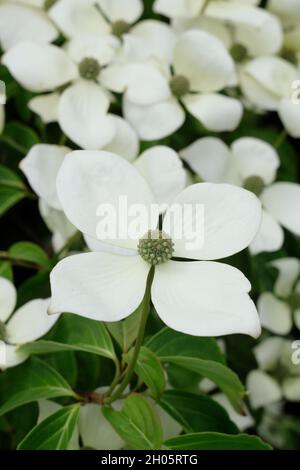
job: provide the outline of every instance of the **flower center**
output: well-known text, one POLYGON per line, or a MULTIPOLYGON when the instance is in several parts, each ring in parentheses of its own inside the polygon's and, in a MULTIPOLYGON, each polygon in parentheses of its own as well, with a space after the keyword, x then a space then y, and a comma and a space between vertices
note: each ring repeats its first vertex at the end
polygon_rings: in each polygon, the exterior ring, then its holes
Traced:
POLYGON ((247 49, 244 45, 237 43, 232 46, 230 50, 230 53, 235 62, 241 62, 247 58, 248 53, 247 49))
POLYGON ((87 80, 95 80, 97 79, 100 72, 101 67, 97 60, 96 59, 87 57, 82 60, 79 64, 79 73, 81 77, 87 80))
POLYGON ((125 21, 123 20, 119 20, 112 23, 111 27, 111 31, 113 35, 119 38, 130 30, 131 25, 125 21))
POLYGON ((190 91, 190 83, 188 79, 185 76, 181 75, 175 75, 170 81, 169 85, 173 95, 178 98, 180 98, 186 94, 190 91))
POLYGON ((4 323, 0 321, 0 341, 4 341, 6 336, 6 328, 4 323))
POLYGON ((263 180, 260 176, 251 176, 245 179, 243 186, 245 190, 246 189, 252 192, 257 196, 260 196, 265 186, 265 184, 263 180))
POLYGON ((149 230, 139 241, 138 248, 138 252, 143 259, 151 265, 155 265, 163 263, 169 260, 172 256, 174 252, 174 244, 171 238, 161 230, 149 230))

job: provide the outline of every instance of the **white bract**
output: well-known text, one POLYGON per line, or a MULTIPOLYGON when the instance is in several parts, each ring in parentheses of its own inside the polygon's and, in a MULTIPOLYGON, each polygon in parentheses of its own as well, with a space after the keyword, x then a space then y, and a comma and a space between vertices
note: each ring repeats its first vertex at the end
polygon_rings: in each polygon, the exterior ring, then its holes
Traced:
POLYGON ((120 43, 115 37, 108 35, 87 35, 74 38, 61 49, 57 46, 30 41, 23 41, 14 46, 2 57, 2 61, 7 67, 16 80, 26 89, 38 93, 55 91, 55 93, 34 97, 29 104, 30 108, 39 114, 46 123, 57 120, 64 133, 80 147, 88 149, 100 149, 112 142, 116 133, 116 126, 114 116, 108 113, 111 97, 99 82, 100 69, 111 61, 120 43))
POLYGON ((49 16, 55 22, 57 26, 67 38, 93 33, 92 34, 100 35, 113 33, 118 37, 129 30, 131 25, 137 21, 142 14, 143 10, 143 4, 142 0, 126 0, 126 3, 122 0, 58 0, 49 10, 49 16))
MULTIPOLYGON (((175 257, 204 261, 183 262, 172 259, 156 266, 151 291, 152 301, 160 318, 171 328, 193 335, 216 336, 240 332, 257 337, 260 333, 260 325, 255 307, 248 294, 252 286, 240 271, 226 264, 211 261, 229 256, 247 247, 259 229, 261 214, 260 202, 253 194, 243 189, 229 185, 197 184, 184 189, 172 202, 178 206, 201 203, 205 211, 204 228, 204 244, 194 249, 188 249, 185 239, 173 239, 175 257)), ((52 299, 49 311, 51 313, 67 311, 93 319, 105 321, 118 321, 130 315, 140 304, 144 296, 147 280, 151 267, 138 253, 139 238, 127 237, 108 241, 118 247, 133 250, 133 255, 129 256, 105 252, 93 252, 67 257, 56 265, 51 274, 52 299)), ((64 211, 71 222, 87 236, 96 239, 98 221, 97 212, 100 204, 110 204, 118 215, 120 196, 126 196, 129 208, 138 203, 149 213, 151 205, 156 202, 151 188, 135 167, 120 157, 106 152, 76 151, 66 156, 60 169, 57 180, 58 195, 64 211)), ((171 205, 164 215, 162 230, 167 226, 170 231, 167 235, 171 240, 178 227, 183 230, 198 222, 190 218, 178 218, 172 223, 171 205)), ((156 231, 158 220, 152 220, 153 224, 149 229, 156 231)), ((115 224, 119 225, 117 216, 115 224)))
POLYGON ((300 114, 299 85, 300 73, 297 67, 282 58, 278 57, 264 56, 266 57, 260 57, 248 62, 242 69, 240 75, 240 82, 243 93, 250 103, 260 110, 267 111, 277 111, 282 123, 286 130, 293 138, 300 138, 300 114))
POLYGON ((274 336, 264 340, 253 350, 260 369, 250 371, 248 376, 246 386, 250 393, 249 397, 251 405, 254 409, 266 406, 279 401, 284 398, 290 401, 300 401, 300 364, 294 364, 292 360, 292 355, 294 351, 292 347, 292 341, 274 336))
MULTIPOLYGON (((53 233, 53 246, 56 251, 60 250, 69 238, 76 232, 76 228, 69 222, 64 213, 56 189, 56 181, 57 175, 66 155, 72 151, 68 147, 43 144, 38 144, 33 146, 27 155, 20 163, 20 167, 26 176, 31 186, 40 199, 39 204, 40 212, 48 227, 53 233)), ((139 144, 136 134, 127 122, 118 116, 114 116, 118 129, 118 133, 113 141, 107 146, 105 150, 120 152, 127 160, 132 161, 138 170, 149 183, 159 204, 168 203, 186 186, 186 173, 176 152, 166 146, 156 146, 144 152, 137 158, 139 144)), ((92 241, 86 238, 88 246, 97 246, 92 241)))
POLYGON ((133 125, 142 140, 151 140, 160 139, 171 134, 181 127, 185 120, 185 112, 182 105, 207 128, 214 131, 226 131, 236 129, 241 119, 243 111, 239 100, 217 93, 225 88, 229 82, 234 70, 233 60, 220 40, 209 33, 193 30, 185 33, 179 37, 173 49, 172 74, 168 62, 153 59, 134 63, 112 63, 101 72, 101 82, 113 92, 124 93, 123 100, 123 110, 125 118, 133 125))
POLYGON ((0 3, 0 44, 2 49, 6 51, 20 42, 27 40, 36 41, 43 44, 49 43, 55 40, 58 36, 58 32, 55 26, 41 7, 43 2, 25 1, 5 1, 0 3))
POLYGON ((262 326, 277 335, 286 335, 291 331, 293 324, 293 317, 296 325, 300 331, 300 261, 296 258, 280 258, 269 264, 278 270, 278 274, 274 288, 274 294, 270 292, 265 292, 260 295, 257 305, 261 321, 262 326))
POLYGON ((35 299, 28 302, 19 308, 14 312, 17 296, 16 290, 13 284, 5 278, 0 277, 0 339, 5 342, 4 353, 4 363, 0 363, 0 369, 5 369, 19 364, 27 359, 27 355, 18 351, 18 347, 22 344, 33 341, 45 335, 52 327, 58 319, 58 315, 50 316, 46 313, 49 305, 49 299, 35 299))
POLYGON ((258 233, 250 246, 251 252, 255 254, 265 251, 275 251, 280 249, 283 244, 284 236, 282 226, 296 235, 300 235, 300 214, 299 209, 300 185, 289 182, 275 182, 276 174, 280 161, 276 151, 271 145, 264 141, 250 137, 244 137, 234 141, 230 148, 219 138, 207 137, 196 141, 180 152, 182 157, 203 180, 214 182, 227 182, 245 187, 256 193, 262 202, 263 210, 262 224, 258 233))

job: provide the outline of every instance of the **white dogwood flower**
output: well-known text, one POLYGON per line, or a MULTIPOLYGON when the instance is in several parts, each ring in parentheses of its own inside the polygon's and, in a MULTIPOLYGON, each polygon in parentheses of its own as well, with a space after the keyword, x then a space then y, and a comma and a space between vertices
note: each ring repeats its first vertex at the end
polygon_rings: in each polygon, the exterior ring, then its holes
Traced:
POLYGON ((300 331, 300 261, 296 258, 280 258, 270 263, 270 265, 278 270, 278 273, 274 288, 274 294, 271 292, 263 292, 258 299, 257 305, 261 321, 262 326, 277 335, 286 335, 291 331, 293 324, 293 317, 296 325, 300 331))
POLYGON ((1 2, 0 9, 0 42, 1 48, 5 51, 16 45, 17 43, 29 40, 36 41, 47 44, 55 40, 58 36, 58 32, 52 21, 49 18, 46 13, 41 7, 43 2, 25 1, 21 2, 17 0, 15 1, 7 1, 1 2))
POLYGON ((280 249, 284 240, 282 226, 296 235, 300 235, 300 217, 298 203, 300 196, 300 185, 289 182, 275 182, 276 174, 280 161, 276 151, 271 145, 264 141, 250 137, 244 137, 236 140, 229 149, 225 143, 217 138, 208 137, 199 139, 179 153, 190 166, 204 181, 219 182, 227 182, 245 187, 258 195, 262 203, 263 213, 261 228, 250 246, 251 252, 255 254, 265 251, 275 251, 280 249))
POLYGON ((5 369, 16 365, 26 360, 27 355, 18 351, 18 347, 22 344, 33 341, 45 335, 52 327, 58 319, 58 315, 50 316, 46 313, 49 305, 49 299, 35 299, 28 302, 19 308, 14 312, 17 296, 16 290, 13 284, 6 278, 0 277, 0 340, 5 342, 4 355, 4 363, 0 363, 0 369, 5 369))
POLYGON ((277 111, 284 127, 291 136, 296 138, 300 138, 300 115, 299 92, 299 85, 300 73, 297 67, 282 58, 268 56, 254 59, 246 64, 241 70, 240 81, 242 91, 251 104, 261 110, 268 111, 277 111))
POLYGON ((63 87, 61 92, 34 98, 29 105, 33 110, 37 111, 46 122, 57 120, 64 133, 74 142, 82 148, 93 149, 100 149, 112 141, 116 133, 116 128, 114 120, 108 113, 110 102, 110 97, 106 90, 99 84, 99 76, 101 68, 111 61, 119 45, 118 39, 108 35, 103 36, 87 35, 85 36, 77 37, 67 43, 64 49, 52 45, 29 41, 20 42, 8 51, 2 58, 2 62, 21 85, 28 90, 39 93, 48 92, 63 87))
POLYGON ((252 408, 254 409, 262 407, 278 402, 284 398, 289 401, 300 401, 300 365, 294 364, 292 360, 293 349, 291 340, 286 339, 276 336, 267 338, 254 348, 254 353, 260 369, 250 371, 248 375, 246 385, 249 392, 249 397, 252 408))
MULTIPOLYGON (((171 328, 188 334, 204 336, 221 335, 240 332, 257 337, 261 333, 256 309, 248 294, 251 288, 250 283, 239 270, 228 265, 211 261, 229 256, 247 247, 260 226, 261 210, 259 200, 251 193, 238 187, 229 185, 199 184, 190 186, 174 198, 173 205, 180 207, 201 203, 205 209, 204 228, 204 244, 190 247, 183 238, 175 237, 177 229, 189 229, 198 222, 192 217, 177 217, 173 224, 171 205, 164 215, 162 231, 168 227, 168 234, 157 230, 158 219, 152 218, 149 227, 151 239, 127 233, 108 241, 119 247, 133 250, 133 255, 129 256, 105 252, 92 252, 68 257, 59 262, 51 273, 52 298, 49 313, 66 311, 102 321, 118 321, 130 315, 140 304, 144 296, 147 280, 151 267, 156 265, 151 290, 152 301, 160 318, 171 328), (187 262, 171 259, 175 257, 204 261, 187 262)), ((66 156, 58 175, 57 182, 58 196, 67 216, 74 225, 86 235, 96 239, 99 220, 97 213, 102 204, 109 204, 118 216, 112 221, 114 229, 119 229, 122 214, 119 207, 120 196, 125 196, 129 209, 139 203, 147 214, 155 201, 154 195, 146 181, 135 167, 119 156, 106 152, 76 151, 66 156)))
POLYGON ((84 34, 114 34, 119 37, 130 29, 131 25, 137 21, 142 14, 143 10, 143 4, 142 0, 126 0, 126 3, 122 0, 57 0, 49 10, 48 14, 65 36, 69 38, 84 34))
POLYGON ((214 0, 208 3, 204 11, 197 15, 189 18, 176 15, 172 20, 172 24, 176 31, 181 32, 191 29, 198 29, 206 31, 218 37, 224 43, 235 59, 239 63, 247 58, 278 53, 282 47, 283 39, 282 25, 276 16, 268 11, 255 5, 255 2, 214 0))
POLYGON ((124 93, 123 109, 125 118, 134 126, 142 140, 153 140, 162 138, 171 134, 181 127, 185 119, 185 113, 181 104, 208 129, 215 131, 234 130, 238 125, 242 116, 242 106, 239 100, 218 93, 227 85, 234 70, 233 60, 220 40, 208 33, 194 30, 185 33, 177 40, 173 52, 172 73, 167 63, 151 61, 123 64, 113 63, 101 72, 101 81, 106 87, 115 92, 124 93))

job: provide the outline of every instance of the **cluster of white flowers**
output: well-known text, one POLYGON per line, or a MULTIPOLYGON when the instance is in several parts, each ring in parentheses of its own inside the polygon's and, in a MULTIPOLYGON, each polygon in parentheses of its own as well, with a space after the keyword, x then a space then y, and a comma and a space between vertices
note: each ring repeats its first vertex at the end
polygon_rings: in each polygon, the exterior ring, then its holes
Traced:
MULTIPOLYGON (((17 83, 30 94, 28 108, 45 126, 56 125, 64 138, 59 142, 42 142, 33 146, 20 162, 20 168, 39 201, 39 211, 52 235, 52 244, 58 260, 51 273, 51 299, 36 299, 20 307, 9 320, 16 303, 16 292, 12 283, 0 276, 0 339, 7 341, 7 367, 13 367, 28 358, 17 350, 17 346, 44 336, 64 311, 105 322, 122 321, 137 309, 148 291, 156 312, 164 324, 177 331, 196 336, 221 336, 238 333, 258 338, 263 327, 263 336, 254 349, 258 369, 250 371, 247 378, 251 410, 288 401, 300 401, 300 366, 292 363, 292 329, 300 329, 300 261, 279 252, 284 246, 286 233, 300 237, 300 185, 295 182, 277 180, 282 163, 279 154, 282 139, 300 138, 300 0, 269 0, 263 8, 258 0, 154 0, 151 19, 145 16, 143 0, 2 0, 0 4, 0 29, 1 63, 17 83), (139 238, 118 238, 107 243, 96 236, 99 204, 110 204, 118 214, 118 199, 125 196, 129 204, 140 204, 148 210, 152 204, 203 204, 203 245, 192 250, 174 236, 177 226, 188 228, 196 224, 193 217, 178 220, 172 226, 170 207, 161 213, 147 229, 148 234, 161 233, 163 243, 157 248, 139 238), (251 284, 242 272, 224 259, 249 248, 249 258, 264 253, 281 253, 267 265, 278 270, 273 291, 260 292, 256 299, 250 298, 251 284), (284 130, 277 145, 245 133, 235 134, 247 114, 273 117, 284 130), (85 244, 83 252, 61 257, 67 242, 78 232, 82 233, 85 244), (186 145, 173 145, 177 134, 188 135, 191 121, 199 138, 185 139, 186 145)), ((123 445, 109 430, 101 441, 92 426, 84 426, 95 418, 93 405, 87 405, 70 446, 77 449, 79 432, 85 445, 100 448, 113 438, 117 449, 123 445)), ((242 430, 254 423, 250 410, 243 422, 221 395, 215 399, 228 409, 232 418, 242 430)), ((41 416, 46 417, 60 407, 50 402, 40 402, 41 416)), ((4 108, 0 103, 0 134, 4 127, 4 108)))

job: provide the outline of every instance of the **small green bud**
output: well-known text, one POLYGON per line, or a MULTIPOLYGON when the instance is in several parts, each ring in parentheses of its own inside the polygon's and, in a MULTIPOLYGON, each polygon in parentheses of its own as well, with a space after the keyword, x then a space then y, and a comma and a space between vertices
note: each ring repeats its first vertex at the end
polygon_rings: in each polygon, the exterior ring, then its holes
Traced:
POLYGON ((265 186, 265 184, 263 180, 260 176, 254 176, 256 175, 248 177, 246 180, 245 180, 243 185, 244 189, 246 189, 252 192, 257 196, 260 196, 265 186))
POLYGON ((143 259, 151 265, 155 265, 163 263, 171 259, 174 252, 174 244, 172 240, 168 235, 163 232, 159 230, 149 230, 139 241, 138 248, 138 252, 143 259))
POLYGON ((0 321, 0 341, 4 341, 6 336, 6 328, 4 323, 0 321))
POLYGON ((79 64, 79 73, 81 77, 87 80, 95 80, 98 78, 101 68, 101 67, 97 60, 93 58, 84 58, 79 64))
POLYGON ((113 35, 119 38, 121 38, 123 34, 127 33, 130 29, 131 25, 125 21, 123 20, 119 20, 111 24, 111 31, 113 35))
POLYGON ((245 60, 246 59, 248 54, 247 49, 244 45, 237 43, 232 46, 230 50, 230 53, 235 62, 239 63, 245 60))
POLYGON ((190 85, 189 81, 185 76, 179 75, 175 75, 175 76, 171 78, 169 85, 173 95, 178 98, 180 98, 185 95, 190 91, 190 85))

